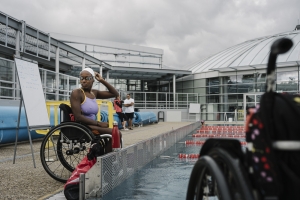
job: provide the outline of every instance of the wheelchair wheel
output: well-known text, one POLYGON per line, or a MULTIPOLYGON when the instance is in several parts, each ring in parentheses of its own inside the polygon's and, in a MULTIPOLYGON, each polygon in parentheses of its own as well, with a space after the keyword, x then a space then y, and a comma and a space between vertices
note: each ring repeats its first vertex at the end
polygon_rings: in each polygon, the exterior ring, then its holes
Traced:
POLYGON ((220 169, 216 163, 211 157, 207 156, 202 156, 195 164, 191 174, 188 186, 187 195, 187 200, 196 199, 196 200, 209 199, 214 197, 214 199, 231 200, 231 195, 227 184, 224 176, 220 169))
POLYGON ((241 163, 239 158, 233 154, 231 154, 227 151, 221 148, 214 148, 208 152, 207 155, 208 156, 215 160, 219 167, 225 177, 225 179, 229 187, 231 195, 232 196, 234 200, 254 200, 254 196, 251 189, 251 185, 247 174, 245 170, 245 168, 241 163))
POLYGON ((40 156, 42 164, 47 173, 53 178, 61 182, 66 182, 69 178, 75 168, 79 163, 87 154, 91 144, 92 139, 95 137, 88 128, 78 123, 72 122, 67 122, 59 125, 51 129, 47 134, 43 140, 40 151, 40 156))

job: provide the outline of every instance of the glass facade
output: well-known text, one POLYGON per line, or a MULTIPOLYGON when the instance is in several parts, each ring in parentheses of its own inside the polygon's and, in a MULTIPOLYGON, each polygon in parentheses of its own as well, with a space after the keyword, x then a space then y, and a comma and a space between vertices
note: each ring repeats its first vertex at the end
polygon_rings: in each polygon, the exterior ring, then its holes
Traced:
MULTIPOLYGON (((39 69, 44 94, 46 100, 68 100, 72 90, 79 87, 79 78, 74 77, 59 73, 59 86, 56 85, 56 73, 52 71, 44 69, 39 69)), ((20 92, 18 80, 16 76, 16 71, 14 61, 2 59, 0 59, 0 99, 8 99, 15 100, 20 98, 20 92)))
POLYGON ((15 75, 14 67, 14 63, 8 60, 0 59, 0 98, 3 99, 13 99, 15 94, 14 92, 15 84, 15 80, 14 73, 15 75))
MULTIPOLYGON (((232 118, 233 120, 244 121, 244 112, 245 108, 254 107, 260 100, 261 95, 265 92, 266 83, 266 74, 257 72, 241 74, 243 71, 239 71, 234 75, 232 75, 224 76, 191 80, 187 81, 180 80, 176 84, 176 91, 179 93, 185 92, 198 93, 198 101, 201 105, 201 119, 205 120, 220 121, 228 120, 228 118, 232 118)), ((293 68, 297 70, 284 71, 284 67, 276 72, 276 92, 299 93, 299 77, 300 75, 299 68, 295 67, 293 68)))
MULTIPOLYGON (((201 119, 205 120, 220 121, 224 121, 231 117, 234 120, 243 121, 244 117, 245 109, 256 105, 260 101, 261 94, 265 92, 266 73, 250 72, 236 71, 234 75, 232 71, 227 74, 223 72, 222 76, 189 80, 176 80, 176 94, 174 100, 172 83, 161 85, 153 85, 149 86, 146 81, 137 80, 111 79, 108 81, 118 89, 123 99, 127 93, 131 93, 136 101, 137 108, 148 108, 183 109, 188 108, 189 103, 200 103, 201 107, 201 119), (164 90, 159 93, 159 89, 164 90)), ((53 71, 43 69, 39 69, 45 97, 46 100, 68 100, 73 89, 80 87, 78 78, 60 73, 58 75, 53 71), (56 80, 58 76, 58 83, 56 80)), ((4 59, 0 59, 0 99, 19 99, 20 95, 19 85, 17 81, 15 65, 13 61, 4 59)), ((276 92, 299 93, 299 75, 300 77, 299 67, 288 67, 286 68, 281 68, 276 73, 276 92)), ((99 89, 100 85, 95 85, 99 89)), ((193 77, 197 76, 194 73, 193 77)))

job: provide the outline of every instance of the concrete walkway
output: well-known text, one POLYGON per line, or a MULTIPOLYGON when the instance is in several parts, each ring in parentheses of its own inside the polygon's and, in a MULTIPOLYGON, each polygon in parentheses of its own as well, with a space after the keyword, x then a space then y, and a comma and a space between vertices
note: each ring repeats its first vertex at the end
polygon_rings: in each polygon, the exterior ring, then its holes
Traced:
MULTIPOLYGON (((52 195, 60 192, 63 188, 63 184, 51 178, 46 172, 42 166, 40 159, 40 150, 41 140, 33 142, 34 155, 36 164, 36 168, 34 169, 30 146, 29 142, 18 144, 16 164, 13 164, 14 145, 0 146, 0 187, 1 199, 46 199, 52 195)), ((141 127, 134 128, 134 130, 122 131, 124 148, 131 145, 169 131, 191 124, 193 122, 160 122, 157 124, 153 124, 141 127)))

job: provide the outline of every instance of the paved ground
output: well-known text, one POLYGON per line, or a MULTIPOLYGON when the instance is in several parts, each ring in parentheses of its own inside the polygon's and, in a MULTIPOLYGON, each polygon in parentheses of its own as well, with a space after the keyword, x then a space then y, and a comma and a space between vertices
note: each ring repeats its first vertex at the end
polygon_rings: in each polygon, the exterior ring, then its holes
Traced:
MULTIPOLYGON (((14 200, 16 199, 20 200, 35 199, 45 199, 50 194, 56 193, 62 190, 63 184, 51 178, 44 170, 40 161, 39 151, 40 151, 41 140, 33 142, 34 156, 36 164, 36 168, 34 168, 32 159, 31 150, 29 142, 18 144, 17 149, 17 158, 15 164, 13 164, 14 145, 0 146, 0 199, 14 200)), ((137 127, 129 131, 122 131, 124 147, 131 145, 150 138, 169 131, 191 124, 191 122, 159 122, 158 124, 154 124, 141 127, 137 127)))

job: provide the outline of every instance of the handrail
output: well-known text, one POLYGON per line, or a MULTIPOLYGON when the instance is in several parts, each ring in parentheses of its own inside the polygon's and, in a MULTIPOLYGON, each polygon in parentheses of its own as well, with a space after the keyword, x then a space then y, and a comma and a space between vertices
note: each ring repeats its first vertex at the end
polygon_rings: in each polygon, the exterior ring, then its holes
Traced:
MULTIPOLYGON (((107 106, 108 108, 108 120, 109 128, 113 128, 113 124, 114 118, 113 120, 113 115, 115 112, 112 102, 108 100, 96 100, 97 103, 99 108, 99 112, 97 114, 97 119, 101 120, 100 110, 101 112, 101 106, 107 106)), ((63 103, 69 105, 70 107, 70 101, 46 101, 46 106, 49 120, 50 120, 51 110, 51 108, 53 108, 54 116, 54 126, 56 126, 60 123, 58 120, 58 115, 59 105, 63 103)), ((48 130, 37 130, 35 131, 39 134, 47 134, 48 130)))
POLYGON ((224 122, 228 121, 227 120, 227 113, 225 111, 224 116, 224 122))
MULTIPOLYGON (((101 119, 100 113, 101 109, 101 106, 107 106, 108 108, 108 118, 109 128, 112 128, 113 126, 113 115, 115 112, 112 102, 108 100, 96 100, 97 103, 99 108, 99 112, 97 114, 97 119, 101 119)), ((46 107, 48 112, 48 116, 50 120, 50 108, 53 107, 54 109, 54 124, 55 126, 59 124, 58 119, 58 109, 59 105, 63 103, 69 105, 70 107, 70 101, 46 101, 46 107)))

